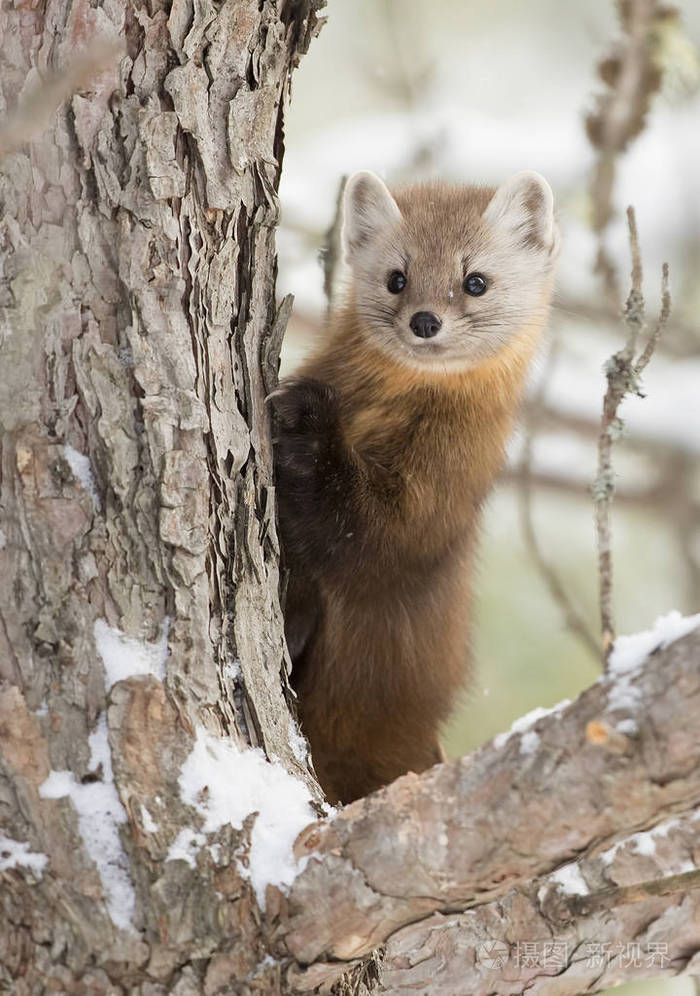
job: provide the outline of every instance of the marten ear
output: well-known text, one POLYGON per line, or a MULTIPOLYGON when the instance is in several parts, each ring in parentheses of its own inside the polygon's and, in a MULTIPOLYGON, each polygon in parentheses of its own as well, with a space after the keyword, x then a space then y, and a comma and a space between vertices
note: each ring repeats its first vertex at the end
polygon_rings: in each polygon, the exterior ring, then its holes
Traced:
POLYGON ((524 245, 553 252, 556 247, 557 237, 554 215, 552 190, 546 180, 539 174, 533 171, 523 171, 514 175, 497 189, 486 209, 483 216, 489 223, 502 229, 506 229, 524 245))
POLYGON ((346 257, 349 262, 371 242, 375 234, 381 229, 394 224, 401 219, 401 214, 397 205, 384 183, 373 172, 363 171, 354 174, 347 182, 344 193, 342 239, 346 257))

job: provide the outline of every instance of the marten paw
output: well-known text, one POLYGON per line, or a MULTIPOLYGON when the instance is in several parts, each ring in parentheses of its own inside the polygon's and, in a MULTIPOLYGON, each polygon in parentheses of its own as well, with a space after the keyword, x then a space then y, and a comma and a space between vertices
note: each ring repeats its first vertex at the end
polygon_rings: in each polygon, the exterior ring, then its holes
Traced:
POLYGON ((282 381, 277 389, 267 396, 275 415, 274 437, 275 447, 275 460, 279 477, 286 479, 315 477, 326 470, 328 463, 338 451, 341 437, 337 398, 332 388, 322 382, 302 377, 290 377, 282 381))

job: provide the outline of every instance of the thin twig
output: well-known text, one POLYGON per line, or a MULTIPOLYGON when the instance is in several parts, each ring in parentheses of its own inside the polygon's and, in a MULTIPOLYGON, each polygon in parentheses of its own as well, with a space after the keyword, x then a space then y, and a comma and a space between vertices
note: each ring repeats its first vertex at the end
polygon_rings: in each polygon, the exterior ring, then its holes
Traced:
POLYGON ((662 286, 661 290, 662 304, 660 315, 654 330, 635 366, 635 373, 638 378, 649 362, 659 340, 661 333, 668 321, 671 309, 671 300, 669 286, 669 265, 665 262, 662 266, 662 286))
POLYGON ((548 372, 552 365, 555 354, 555 346, 550 353, 547 370, 542 377, 532 402, 528 409, 528 416, 524 424, 522 455, 519 468, 520 485, 518 489, 521 526, 526 545, 535 564, 554 601, 560 608, 566 625, 581 641, 586 648, 597 658, 599 653, 598 643, 583 615, 574 604, 557 572, 544 555, 539 543, 534 523, 532 493, 532 459, 533 445, 536 428, 536 413, 540 408, 548 378, 548 372))
MULTIPOLYGON (((535 493, 540 490, 569 497, 590 499, 591 491, 590 481, 577 480, 533 468, 530 473, 530 486, 535 493)), ((653 508, 668 497, 669 488, 664 485, 656 485, 645 489, 616 490, 616 502, 645 509, 653 508)), ((501 482, 520 489, 523 485, 524 471, 520 465, 512 469, 505 468, 501 475, 501 482)), ((599 642, 596 638, 596 657, 599 657, 599 642)))
POLYGON ((24 143, 40 132, 47 124, 60 105, 77 91, 90 85, 99 74, 114 64, 124 53, 124 44, 120 42, 94 41, 90 49, 73 56, 70 62, 59 72, 44 79, 24 98, 19 106, 10 116, 0 123, 0 158, 18 149, 24 143))
POLYGON ((668 265, 664 264, 662 272, 662 306, 658 321, 639 357, 634 360, 640 336, 646 328, 644 299, 642 288, 643 273, 634 208, 627 209, 630 249, 632 259, 631 288, 624 310, 627 335, 625 346, 608 360, 605 367, 607 386, 604 398, 598 446, 598 466, 593 493, 597 539, 603 660, 607 661, 615 636, 615 630, 612 600, 613 586, 610 510, 615 488, 612 464, 612 444, 622 434, 623 424, 618 415, 618 408, 624 397, 631 393, 639 394, 639 378, 649 361, 670 314, 671 302, 668 284, 668 265))
POLYGON ((613 197, 618 158, 643 130, 652 98, 661 88, 663 73, 657 54, 657 38, 666 20, 673 15, 673 10, 659 0, 616 0, 622 35, 598 66, 599 76, 606 88, 597 98, 595 109, 586 116, 586 127, 589 140, 597 153, 591 184, 592 226, 599 242, 595 269, 602 277, 610 310, 615 310, 620 297, 617 269, 608 252, 605 239, 607 229, 614 214, 613 197))
POLYGON ((342 212, 343 196, 348 177, 343 175, 338 188, 334 216, 333 220, 325 236, 324 245, 321 253, 324 276, 324 291, 326 298, 327 314, 331 311, 334 305, 337 271, 342 255, 342 212))
POLYGON ((612 886, 584 895, 558 895, 552 904, 559 919, 576 918, 593 914, 605 910, 610 910, 626 904, 644 901, 652 898, 687 893, 692 890, 700 888, 700 870, 696 869, 674 875, 642 882, 627 886, 612 886))

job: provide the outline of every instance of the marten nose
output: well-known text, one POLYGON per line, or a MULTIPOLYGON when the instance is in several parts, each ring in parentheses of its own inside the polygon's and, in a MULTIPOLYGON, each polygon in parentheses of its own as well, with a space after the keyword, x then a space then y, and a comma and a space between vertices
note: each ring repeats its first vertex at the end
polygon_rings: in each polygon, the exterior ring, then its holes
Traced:
POLYGON ((442 322, 435 314, 428 312, 417 312, 412 317, 409 324, 411 329, 417 337, 428 338, 435 336, 442 326, 442 322))

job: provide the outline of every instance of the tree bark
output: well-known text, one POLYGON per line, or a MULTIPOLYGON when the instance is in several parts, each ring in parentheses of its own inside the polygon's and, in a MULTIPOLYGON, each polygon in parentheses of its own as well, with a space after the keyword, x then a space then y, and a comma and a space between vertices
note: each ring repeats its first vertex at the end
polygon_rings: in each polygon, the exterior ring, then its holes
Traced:
MULTIPOLYGON (((11 115, 48 75, 64 70, 81 50, 114 42, 126 51, 72 97, 39 136, 0 162, 1 223, 0 342, 0 819, 8 855, 21 843, 48 862, 3 868, 0 983, 14 992, 217 992, 231 979, 247 979, 245 991, 273 993, 281 986, 278 965, 262 962, 267 952, 251 890, 230 860, 166 861, 169 848, 194 817, 178 788, 178 774, 200 727, 245 746, 260 746, 320 795, 290 732, 282 619, 278 595, 278 551, 265 380, 274 374, 284 316, 275 313, 277 191, 283 148, 283 110, 293 69, 317 28, 321 0, 136 3, 126 0, 96 7, 81 0, 49 0, 48 4, 5 6, 0 13, 0 114, 11 115), (97 783, 103 793, 101 843, 90 842, 90 795, 79 794, 97 783)), ((246 835, 224 830, 219 835, 228 855, 246 835)))

